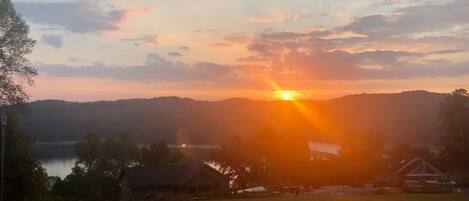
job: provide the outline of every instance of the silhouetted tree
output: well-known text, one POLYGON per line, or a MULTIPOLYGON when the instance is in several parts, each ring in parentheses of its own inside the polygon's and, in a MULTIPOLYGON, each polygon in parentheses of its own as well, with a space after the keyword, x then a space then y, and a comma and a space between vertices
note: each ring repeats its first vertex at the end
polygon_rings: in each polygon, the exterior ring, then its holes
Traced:
POLYGON ((46 178, 47 176, 39 161, 35 157, 34 153, 31 151, 29 142, 26 137, 18 126, 14 116, 10 115, 8 124, 5 132, 9 134, 6 137, 6 143, 5 162, 5 200, 41 200, 47 191, 46 186, 46 178))
POLYGON ((469 94, 465 89, 457 89, 448 96, 445 101, 441 104, 439 116, 444 126, 446 132, 440 137, 439 145, 442 155, 450 166, 457 166, 465 168, 469 168, 469 94))
POLYGON ((103 142, 99 140, 95 134, 87 134, 84 141, 77 144, 77 160, 75 166, 72 171, 63 181, 59 181, 54 187, 52 191, 54 195, 58 195, 67 200, 100 201, 115 201, 120 199, 120 177, 124 169, 138 164, 139 154, 137 144, 129 136, 121 135, 116 138, 110 139, 103 142))
MULTIPOLYGON (((32 51, 35 41, 29 38, 29 28, 26 23, 16 11, 10 0, 0 0, 0 106, 22 103, 29 97, 24 90, 24 85, 31 85, 33 82, 32 78, 37 74, 35 69, 27 65, 28 61, 25 57, 32 51)), ((29 144, 13 117, 10 117, 6 130, 8 134, 6 138, 7 143, 5 154, 6 158, 5 163, 5 200, 40 200, 46 189, 45 181, 46 177, 46 173, 29 149, 29 144)))
POLYGON ((229 145, 224 145, 219 149, 215 149, 211 151, 209 160, 216 162, 220 167, 221 172, 231 178, 232 182, 232 189, 235 191, 247 188, 249 183, 258 178, 253 178, 252 172, 248 162, 247 152, 246 147, 242 140, 238 136, 234 136, 231 141, 229 145))
POLYGON ((343 182, 355 185, 373 181, 375 177, 383 174, 385 170, 385 165, 383 157, 384 151, 383 141, 381 135, 374 131, 369 131, 361 134, 349 133, 344 140, 339 151, 339 165, 341 165, 343 182))
POLYGON ((113 176, 114 178, 118 178, 126 168, 136 166, 140 157, 139 149, 136 142, 128 135, 119 135, 118 137, 109 139, 103 143, 102 153, 101 160, 101 168, 109 170, 109 174, 113 176))
POLYGON ((146 167, 150 167, 154 166, 172 164, 177 162, 183 158, 182 154, 179 151, 171 152, 168 146, 164 141, 161 141, 157 143, 155 142, 151 144, 147 147, 148 146, 145 146, 140 149, 141 155, 140 161, 140 165, 146 167))
POLYGON ((388 157, 387 161, 390 166, 390 170, 395 170, 403 165, 404 162, 407 162, 415 157, 420 157, 434 165, 439 165, 438 160, 439 159, 438 155, 433 152, 432 151, 428 146, 418 146, 412 145, 408 143, 403 143, 395 145, 392 149, 390 149, 387 153, 388 157))
MULTIPOLYGON (((279 133, 272 133, 272 138, 266 141, 270 142, 270 146, 265 154, 266 168, 268 176, 268 182, 274 187, 280 185, 301 185, 307 182, 310 164, 311 153, 308 144, 308 139, 298 131, 292 130, 286 130, 279 133)), ((259 140, 262 138, 258 138, 255 140, 259 140)))
POLYGON ((222 172, 229 176, 233 179, 233 189, 237 190, 256 185, 261 185, 272 188, 282 185, 299 185, 307 183, 309 179, 307 176, 310 171, 310 152, 308 146, 307 139, 296 132, 291 131, 280 134, 274 130, 269 128, 265 128, 258 131, 244 142, 237 138, 233 138, 231 144, 222 147, 221 149, 212 151, 211 155, 211 159, 221 166, 222 172))
POLYGON ((276 163, 279 161, 274 161, 277 156, 276 156, 282 148, 278 146, 279 142, 279 135, 274 129, 270 128, 263 128, 256 132, 256 133, 246 140, 246 145, 245 147, 248 165, 250 168, 250 173, 252 181, 255 181, 265 186, 269 186, 273 185, 274 181, 273 173, 277 171, 276 163))
POLYGON ((28 36, 29 32, 29 28, 26 23, 16 11, 10 0, 0 0, 0 105, 23 103, 28 97, 24 90, 24 83, 30 86, 33 82, 32 77, 34 77, 37 73, 35 69, 27 65, 28 61, 25 56, 32 52, 35 41, 28 36))
POLYGON ((368 182, 373 182, 375 178, 384 174, 386 167, 383 157, 384 149, 382 137, 378 132, 370 131, 363 133, 359 135, 351 133, 344 139, 338 156, 332 156, 324 158, 313 158, 308 144, 309 137, 293 130, 289 130, 279 133, 269 127, 258 131, 244 142, 238 138, 233 138, 232 143, 219 149, 211 152, 211 160, 216 162, 221 168, 222 172, 229 176, 233 179, 233 190, 237 190, 257 185, 261 185, 273 189, 287 185, 311 185, 316 186, 325 185, 348 184, 358 185, 368 182))

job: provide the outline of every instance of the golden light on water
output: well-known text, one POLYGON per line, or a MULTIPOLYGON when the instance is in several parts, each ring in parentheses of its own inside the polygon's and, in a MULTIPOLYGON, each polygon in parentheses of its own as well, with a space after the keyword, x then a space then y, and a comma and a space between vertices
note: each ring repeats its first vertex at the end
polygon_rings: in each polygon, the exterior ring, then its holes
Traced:
POLYGON ((297 99, 300 95, 297 91, 293 90, 277 90, 279 91, 275 91, 275 95, 278 99, 286 101, 292 101, 297 99))

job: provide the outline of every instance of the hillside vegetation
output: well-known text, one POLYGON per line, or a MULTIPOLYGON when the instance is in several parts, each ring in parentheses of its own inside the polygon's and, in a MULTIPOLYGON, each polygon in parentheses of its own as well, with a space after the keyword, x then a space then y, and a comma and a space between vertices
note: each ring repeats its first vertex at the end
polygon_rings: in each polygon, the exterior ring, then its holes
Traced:
POLYGON ((433 144, 440 132, 437 116, 439 105, 447 95, 422 91, 413 91, 394 94, 369 94, 353 95, 335 99, 318 101, 312 100, 301 101, 297 104, 283 101, 261 101, 237 98, 220 101, 199 101, 186 98, 170 97, 165 97, 146 99, 135 99, 112 101, 86 102, 82 103, 53 100, 38 101, 27 104, 27 112, 17 116, 21 126, 33 140, 43 142, 68 141, 79 140, 89 132, 95 133, 101 138, 108 138, 122 134, 131 134, 137 140, 142 142, 161 139, 171 143, 216 144, 224 143, 231 139, 234 134, 245 138, 264 126, 284 130, 306 133, 316 140, 333 141, 341 140, 341 136, 353 131, 358 133, 367 130, 375 130, 381 132, 387 143, 408 142, 422 144, 433 144))

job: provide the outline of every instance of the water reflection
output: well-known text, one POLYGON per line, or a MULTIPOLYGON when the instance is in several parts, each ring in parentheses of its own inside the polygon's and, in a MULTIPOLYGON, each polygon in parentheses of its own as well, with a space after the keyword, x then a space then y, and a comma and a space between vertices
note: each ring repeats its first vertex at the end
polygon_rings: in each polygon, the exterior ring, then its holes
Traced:
POLYGON ((55 159, 50 159, 42 160, 41 163, 42 165, 45 169, 49 177, 50 176, 57 176, 63 179, 64 178, 69 174, 70 174, 76 160, 76 158, 53 158, 55 159))
MULTIPOLYGON (((75 147, 61 144, 57 148, 56 144, 49 144, 43 143, 37 145, 36 149, 47 157, 55 157, 48 159, 42 159, 41 163, 47 172, 48 176, 57 176, 63 179, 70 173, 76 161, 76 157, 74 157, 74 148, 75 147)), ((177 149, 183 154, 186 159, 193 160, 204 160, 208 158, 209 154, 212 149, 218 149, 221 147, 218 145, 207 145, 185 144, 170 144, 167 146, 171 149, 177 149)), ((214 163, 207 163, 216 169, 220 168, 214 163)))

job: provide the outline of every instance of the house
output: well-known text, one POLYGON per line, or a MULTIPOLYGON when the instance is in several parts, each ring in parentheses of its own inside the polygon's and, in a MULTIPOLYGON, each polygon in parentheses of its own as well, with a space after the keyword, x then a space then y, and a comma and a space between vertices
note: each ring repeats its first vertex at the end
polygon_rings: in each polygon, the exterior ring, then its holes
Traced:
POLYGON ((229 191, 229 180, 227 177, 211 167, 203 163, 189 163, 151 167, 133 167, 125 170, 122 181, 122 201, 133 201, 156 200, 164 195, 169 195, 178 196, 182 195, 191 196, 210 196, 224 194, 229 191))
POLYGON ((407 162, 405 162, 403 166, 396 171, 395 174, 402 182, 402 187, 404 191, 411 192, 449 192, 453 191, 454 186, 454 182, 450 182, 447 176, 441 172, 431 164, 419 157, 416 157, 411 160, 407 162))
POLYGON ((429 163, 421 158, 422 157, 416 157, 411 160, 406 162, 407 161, 403 161, 404 165, 398 169, 395 173, 396 174, 405 180, 442 180, 446 176, 429 163))

